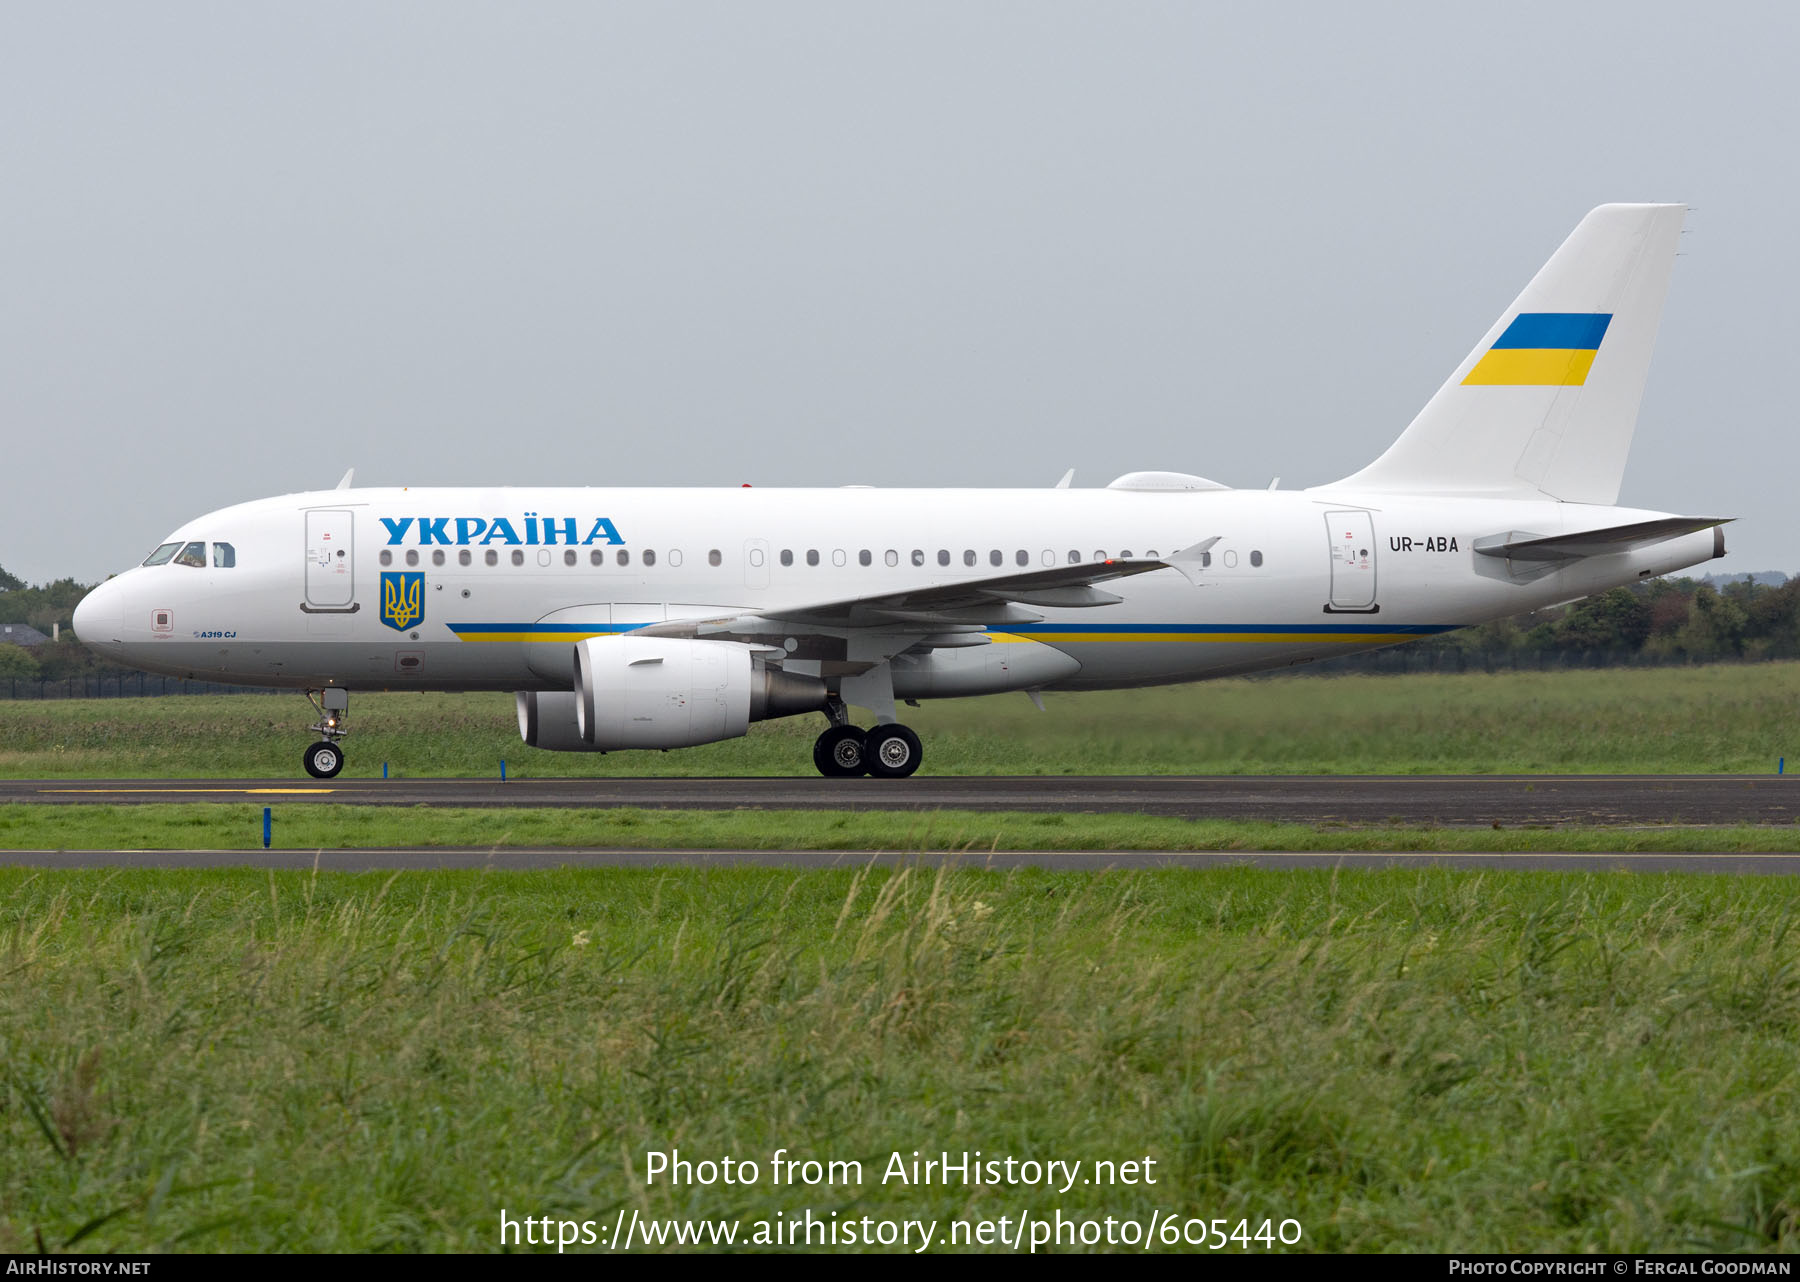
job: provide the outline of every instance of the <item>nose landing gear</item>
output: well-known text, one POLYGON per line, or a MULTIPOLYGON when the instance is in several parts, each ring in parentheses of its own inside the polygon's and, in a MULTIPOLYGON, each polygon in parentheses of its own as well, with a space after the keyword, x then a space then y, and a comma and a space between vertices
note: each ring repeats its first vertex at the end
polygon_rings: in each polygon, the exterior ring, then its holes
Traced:
POLYGON ((319 721, 310 728, 321 736, 321 741, 309 745, 303 755, 304 768, 312 778, 329 779, 335 777, 343 768, 344 756, 338 742, 347 734, 348 692, 340 688, 327 688, 316 692, 308 689, 305 693, 319 715, 319 721))
POLYGON ((310 744, 305 751, 303 759, 305 768, 309 775, 317 779, 329 779, 335 777, 341 770, 343 763, 343 757, 337 744, 330 741, 321 741, 310 744))

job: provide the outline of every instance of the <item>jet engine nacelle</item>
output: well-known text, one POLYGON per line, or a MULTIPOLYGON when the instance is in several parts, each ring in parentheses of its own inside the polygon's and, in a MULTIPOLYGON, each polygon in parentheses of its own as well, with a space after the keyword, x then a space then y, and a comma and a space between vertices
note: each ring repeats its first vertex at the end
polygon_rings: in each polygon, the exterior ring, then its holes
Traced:
POLYGON ((818 710, 826 706, 827 690, 819 678, 793 674, 761 664, 753 647, 733 642, 627 636, 589 638, 574 646, 575 689, 572 693, 518 692, 516 699, 521 737, 528 746, 560 751, 600 751, 686 747, 742 736, 751 721, 818 710))
POLYGON ((750 716, 753 652, 749 646, 727 642, 625 636, 586 639, 575 646, 575 712, 580 736, 585 743, 601 750, 636 748, 663 749, 692 746, 742 736, 747 732, 750 716))
POLYGON ((571 692, 519 691, 515 696, 520 737, 527 746, 553 751, 590 751, 594 749, 581 738, 576 719, 576 695, 571 692))

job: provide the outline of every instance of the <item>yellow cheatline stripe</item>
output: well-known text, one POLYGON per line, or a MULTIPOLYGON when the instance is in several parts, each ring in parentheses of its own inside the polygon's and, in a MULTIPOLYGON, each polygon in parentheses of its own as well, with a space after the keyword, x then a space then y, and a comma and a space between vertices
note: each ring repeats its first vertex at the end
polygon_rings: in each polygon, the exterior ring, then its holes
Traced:
POLYGON ((38 789, 39 794, 168 794, 189 793, 262 795, 277 794, 316 795, 336 791, 331 788, 269 788, 84 788, 38 789))
POLYGON ((1488 351, 1465 378, 1462 385, 1530 385, 1583 386, 1596 354, 1594 350, 1527 349, 1523 348, 1504 349, 1496 348, 1488 351))
MULTIPOLYGON (((991 641, 1002 643, 1032 642, 1059 643, 1149 643, 1190 642, 1222 644, 1235 642, 1292 644, 1314 642, 1330 644, 1392 644, 1418 639, 1418 633, 1373 634, 1369 633, 1179 633, 1159 632, 1153 628, 1131 633, 987 633, 991 641)), ((518 643, 573 642, 595 637, 619 635, 611 632, 561 634, 551 637, 533 633, 499 633, 461 634, 459 640, 470 643, 514 642, 518 643)))
POLYGON ((1140 633, 1070 633, 1036 634, 1025 632, 988 634, 993 641, 999 643, 1039 641, 1050 644, 1081 643, 1158 643, 1184 642, 1216 644, 1253 643, 1297 644, 1306 643, 1343 644, 1390 644, 1420 639, 1417 633, 1376 634, 1366 633, 1163 633, 1147 630, 1140 633))
POLYGON ((491 633, 457 634, 460 641, 467 643, 511 642, 516 643, 563 643, 576 642, 594 637, 616 635, 610 632, 595 632, 589 633, 559 633, 553 634, 518 632, 510 633, 491 633))

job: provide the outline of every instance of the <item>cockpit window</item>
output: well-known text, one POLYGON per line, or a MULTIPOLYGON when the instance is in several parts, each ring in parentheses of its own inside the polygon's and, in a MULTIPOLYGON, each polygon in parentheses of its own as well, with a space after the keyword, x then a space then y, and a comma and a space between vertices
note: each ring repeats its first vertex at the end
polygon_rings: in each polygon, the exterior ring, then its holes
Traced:
POLYGON ((174 559, 175 564, 186 566, 202 568, 206 567, 206 546, 204 542, 190 542, 184 546, 174 559))
POLYGON ((215 542, 213 546, 213 564, 215 568, 235 568, 235 549, 232 544, 223 542, 215 542))
POLYGON ((175 541, 158 546, 142 564, 146 566, 157 566, 167 563, 181 545, 175 541))

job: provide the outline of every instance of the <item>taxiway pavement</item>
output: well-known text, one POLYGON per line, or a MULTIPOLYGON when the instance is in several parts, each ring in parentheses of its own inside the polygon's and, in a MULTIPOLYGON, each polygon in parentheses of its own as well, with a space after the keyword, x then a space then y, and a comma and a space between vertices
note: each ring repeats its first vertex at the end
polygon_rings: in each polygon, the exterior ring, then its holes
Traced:
POLYGON ((1173 817, 1362 824, 1390 822, 1471 826, 1544 824, 1652 825, 1793 824, 1800 822, 1800 779, 1778 775, 1372 776, 1137 776, 919 777, 903 780, 796 778, 378 779, 348 778, 318 782, 270 780, 0 780, 0 801, 48 804, 181 802, 278 804, 317 803, 404 806, 750 809, 939 810, 1136 813, 1173 817))

